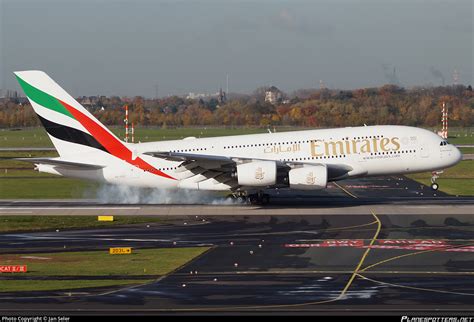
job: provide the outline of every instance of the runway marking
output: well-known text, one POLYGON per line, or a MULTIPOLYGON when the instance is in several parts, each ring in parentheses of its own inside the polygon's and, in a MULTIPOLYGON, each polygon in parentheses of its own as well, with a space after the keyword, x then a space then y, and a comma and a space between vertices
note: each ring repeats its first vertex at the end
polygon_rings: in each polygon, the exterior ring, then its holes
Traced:
POLYGON ((362 269, 361 272, 364 272, 374 267, 391 261, 410 256, 413 256, 431 252, 439 251, 439 252, 443 250, 464 247, 474 245, 474 243, 470 243, 466 244, 460 245, 455 245, 450 247, 440 248, 436 248, 427 250, 419 251, 411 253, 400 255, 383 260, 370 265, 362 269))
POLYGON ((322 231, 327 232, 325 231, 342 230, 347 230, 357 228, 366 227, 364 226, 369 226, 373 225, 377 223, 377 220, 374 221, 369 223, 358 225, 350 226, 338 227, 326 229, 322 229, 322 231))
MULTIPOLYGON (((282 308, 297 307, 322 304, 334 302, 343 299, 346 293, 350 287, 356 276, 357 276, 361 266, 363 265, 365 259, 370 252, 372 248, 367 248, 354 271, 352 271, 352 274, 348 282, 344 288, 338 296, 334 298, 320 301, 292 304, 272 305, 254 306, 232 307, 232 309, 237 310, 261 309, 282 308)), ((370 212, 375 219, 375 221, 371 224, 376 223, 378 224, 376 232, 372 238, 370 244, 371 246, 376 241, 379 234, 381 230, 381 222, 373 210, 370 212)), ((217 311, 228 310, 228 308, 211 308, 201 309, 175 309, 171 311, 217 311)), ((357 197, 353 195, 354 198, 358 198, 357 197)))
MULTIPOLYGON (((343 298, 343 297, 347 291, 350 287, 353 281, 358 274, 358 272, 363 264, 367 255, 371 252, 371 247, 367 248, 358 264, 345 288, 343 290, 339 296, 339 299, 343 298)), ((381 230, 381 222, 379 218, 377 216, 374 211, 370 211, 376 220, 378 226, 376 232, 373 237, 370 243, 369 242, 369 246, 372 246, 375 242, 381 230)))
POLYGON ((358 199, 358 197, 349 191, 345 188, 340 185, 336 182, 333 182, 334 186, 335 185, 342 190, 347 194, 355 199, 358 199))
POLYGON ((425 291, 439 293, 468 296, 474 296, 474 293, 468 293, 460 292, 448 291, 431 289, 416 287, 408 286, 400 284, 396 284, 385 282, 380 281, 369 278, 366 277, 360 274, 358 274, 359 277, 363 279, 368 280, 374 283, 391 286, 392 287, 406 288, 409 289, 425 291))
MULTIPOLYGON (((198 274, 201 276, 234 276, 235 274, 248 275, 275 275, 286 274, 303 275, 326 274, 350 274, 354 272, 351 270, 344 271, 322 270, 314 270, 310 271, 247 271, 227 272, 202 272, 198 274)), ((459 272, 439 271, 371 271, 373 270, 364 272, 364 274, 374 274, 393 275, 399 274, 416 275, 420 274, 437 275, 474 275, 474 271, 459 272)), ((189 273, 178 273, 174 276, 189 276, 189 273)))

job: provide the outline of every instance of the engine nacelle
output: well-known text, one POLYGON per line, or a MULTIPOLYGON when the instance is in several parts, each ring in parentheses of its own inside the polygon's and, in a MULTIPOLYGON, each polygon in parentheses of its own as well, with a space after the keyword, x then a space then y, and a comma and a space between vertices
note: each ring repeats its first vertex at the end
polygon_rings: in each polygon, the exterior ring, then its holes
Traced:
POLYGON ((293 169, 289 171, 289 183, 291 189, 304 190, 314 190, 326 188, 327 184, 327 169, 325 165, 316 165, 314 166, 306 166, 298 168, 293 169))
POLYGON ((256 161, 254 162, 250 162, 237 165, 237 177, 239 185, 248 186, 267 186, 276 184, 277 172, 277 167, 275 161, 256 161))

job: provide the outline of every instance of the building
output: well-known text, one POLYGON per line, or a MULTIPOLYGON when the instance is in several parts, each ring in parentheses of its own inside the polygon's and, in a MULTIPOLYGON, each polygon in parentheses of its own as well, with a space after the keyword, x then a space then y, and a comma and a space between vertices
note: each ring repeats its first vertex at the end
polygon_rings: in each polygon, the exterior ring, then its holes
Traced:
POLYGON ((273 86, 272 86, 266 90, 265 93, 265 102, 272 103, 270 104, 275 104, 281 102, 283 98, 283 94, 277 87, 273 86))

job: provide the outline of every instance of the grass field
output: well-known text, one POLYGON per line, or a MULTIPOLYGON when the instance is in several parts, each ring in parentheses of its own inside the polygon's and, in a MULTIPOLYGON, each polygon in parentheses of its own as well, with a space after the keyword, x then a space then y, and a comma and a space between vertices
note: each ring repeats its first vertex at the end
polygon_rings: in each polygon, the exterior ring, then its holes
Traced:
MULTIPOLYGON (((437 181, 440 190, 449 194, 453 195, 474 196, 474 160, 464 160, 455 166, 444 171, 437 181)), ((427 172, 423 173, 413 174, 406 176, 426 185, 430 186, 431 184, 430 178, 432 173, 427 172)))
MULTIPOLYGON (((124 255, 110 255, 107 248, 102 251, 47 253, 21 254, 17 255, 5 254, 0 259, 0 265, 27 265, 28 271, 17 276, 32 276, 51 277, 51 279, 26 281, 22 280, 0 280, 0 292, 19 291, 52 290, 124 285, 145 283, 154 279, 158 276, 166 275, 209 249, 208 247, 191 247, 183 248, 132 249, 132 254, 124 255), (139 276, 144 278, 139 280, 127 280, 127 276, 139 276), (69 280, 59 280, 54 276, 62 276, 73 277, 69 280), (102 277, 117 277, 109 280, 99 278, 102 277), (92 276, 97 279, 93 281, 92 276)), ((117 245, 117 247, 126 247, 126 245, 117 245)))
POLYGON ((32 216, 28 215, 22 216, 14 216, 2 215, 0 218, 0 233, 10 232, 27 231, 66 229, 91 228, 109 227, 114 226, 147 223, 151 223, 164 222, 163 218, 151 216, 115 216, 113 222, 108 222, 98 221, 97 216, 32 216))
POLYGON ((26 152, 0 151, 0 199, 15 199, 19 198, 24 199, 55 198, 61 199, 68 198, 84 198, 84 191, 90 191, 92 195, 97 187, 97 184, 93 182, 61 177, 45 173, 40 173, 33 170, 34 166, 32 163, 14 160, 10 158, 33 157, 55 157, 59 155, 54 151, 36 151, 26 152))
POLYGON ((463 147, 459 148, 462 153, 465 154, 474 154, 474 147, 463 147))
POLYGON ((0 199, 55 199, 84 198, 86 190, 89 196, 94 195, 94 192, 98 187, 96 183, 77 179, 73 179, 38 173, 31 170, 22 171, 24 175, 17 171, 3 172, 0 178, 0 199))
POLYGON ((140 280, 90 280, 80 279, 78 280, 4 280, 0 280, 0 292, 38 291, 70 290, 72 290, 113 286, 130 286, 144 284, 152 281, 152 279, 140 280))
MULTIPOLYGON (((104 247, 103 251, 68 252, 54 253, 45 253, 23 254, 16 255, 4 254, 0 259, 0 265, 28 265, 28 276, 119 276, 164 275, 184 264, 193 258, 208 250, 208 247, 170 248, 142 249, 132 249, 132 254, 124 255, 109 255, 109 249, 104 247)), ((127 245, 116 245, 113 247, 127 247, 127 245)))

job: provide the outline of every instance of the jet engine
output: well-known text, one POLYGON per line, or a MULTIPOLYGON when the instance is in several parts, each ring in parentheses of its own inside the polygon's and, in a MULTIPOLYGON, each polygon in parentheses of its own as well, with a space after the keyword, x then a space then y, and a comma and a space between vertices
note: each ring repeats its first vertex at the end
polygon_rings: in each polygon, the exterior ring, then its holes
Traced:
POLYGON ((239 185, 248 186, 268 186, 276 184, 277 174, 277 167, 275 161, 255 161, 237 165, 237 177, 239 185))
POLYGON ((326 188, 327 184, 327 169, 325 165, 316 165, 312 166, 306 166, 298 168, 293 169, 289 171, 289 183, 291 189, 306 190, 313 190, 322 189, 326 188))

